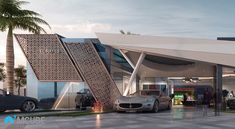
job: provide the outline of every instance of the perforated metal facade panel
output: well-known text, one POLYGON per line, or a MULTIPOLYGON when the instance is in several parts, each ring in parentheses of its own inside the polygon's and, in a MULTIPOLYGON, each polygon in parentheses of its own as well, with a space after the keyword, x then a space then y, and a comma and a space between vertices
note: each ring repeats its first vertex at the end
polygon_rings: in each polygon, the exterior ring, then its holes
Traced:
MULTIPOLYGON (((76 66, 79 70, 84 79, 87 83, 92 91, 96 99, 100 102, 105 106, 107 107, 112 106, 116 98, 117 97, 121 95, 116 85, 112 79, 105 66, 98 54, 90 39, 88 39, 84 41, 86 42, 84 43, 65 43, 66 48, 67 48, 69 53, 72 57, 74 61, 76 66)), ((97 43, 97 40, 93 41, 97 43)))
POLYGON ((32 34, 16 34, 15 36, 25 55, 28 61, 32 67, 39 81, 82 81, 82 79, 69 58, 60 41, 58 35, 54 34, 42 34, 38 35, 32 34))

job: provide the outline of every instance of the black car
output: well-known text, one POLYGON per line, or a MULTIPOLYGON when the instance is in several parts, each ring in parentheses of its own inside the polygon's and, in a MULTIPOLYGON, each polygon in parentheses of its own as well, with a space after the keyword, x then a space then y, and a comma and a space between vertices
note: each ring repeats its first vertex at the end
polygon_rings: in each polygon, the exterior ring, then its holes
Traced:
POLYGON ((20 109, 22 111, 26 112, 30 112, 34 111, 37 107, 38 106, 38 102, 37 99, 29 97, 24 96, 20 96, 11 94, 7 94, 7 92, 3 90, 0 89, 0 112, 4 112, 5 110, 9 110, 20 109))
POLYGON ((228 99, 227 102, 227 106, 231 109, 235 109, 235 97, 228 99))
POLYGON ((44 99, 40 99, 38 106, 40 109, 51 109, 53 106, 56 100, 56 98, 42 98, 44 99))
POLYGON ((92 107, 95 102, 95 100, 89 89, 83 89, 82 91, 81 89, 79 93, 78 91, 75 99, 76 107, 78 109, 80 109, 84 110, 88 107, 92 107))

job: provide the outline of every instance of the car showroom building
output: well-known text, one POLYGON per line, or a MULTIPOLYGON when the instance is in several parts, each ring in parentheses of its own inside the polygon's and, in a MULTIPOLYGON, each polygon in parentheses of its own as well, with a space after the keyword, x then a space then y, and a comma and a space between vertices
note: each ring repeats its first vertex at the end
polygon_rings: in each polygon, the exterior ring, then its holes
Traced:
POLYGON ((225 89, 231 91, 235 90, 235 75, 233 67, 235 67, 235 43, 232 38, 218 38, 218 40, 184 38, 152 36, 132 35, 97 33, 97 38, 66 38, 56 34, 42 34, 38 35, 32 34, 14 34, 27 59, 27 95, 33 97, 40 99, 49 98, 57 98, 53 108, 74 108, 75 104, 74 100, 77 92, 85 88, 89 88, 96 100, 100 102, 106 107, 111 107, 115 99, 121 95, 129 95, 135 93, 142 94, 157 93, 163 88, 167 88, 165 95, 175 94, 174 104, 181 104, 183 95, 188 94, 190 103, 200 100, 205 90, 209 89, 214 95, 215 112, 217 115, 220 110, 222 101, 222 90, 225 89))

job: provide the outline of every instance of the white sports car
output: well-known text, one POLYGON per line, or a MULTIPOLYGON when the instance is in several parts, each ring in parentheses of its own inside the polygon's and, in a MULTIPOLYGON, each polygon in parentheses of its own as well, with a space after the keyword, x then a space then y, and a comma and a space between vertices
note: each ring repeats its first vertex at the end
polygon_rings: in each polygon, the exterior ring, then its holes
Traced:
POLYGON ((117 99, 114 104, 114 110, 118 112, 136 111, 147 111, 158 112, 159 110, 166 109, 170 110, 172 106, 172 102, 170 97, 164 95, 154 96, 144 96, 139 95, 135 96, 131 96, 129 97, 125 96, 121 96, 118 98, 117 99))

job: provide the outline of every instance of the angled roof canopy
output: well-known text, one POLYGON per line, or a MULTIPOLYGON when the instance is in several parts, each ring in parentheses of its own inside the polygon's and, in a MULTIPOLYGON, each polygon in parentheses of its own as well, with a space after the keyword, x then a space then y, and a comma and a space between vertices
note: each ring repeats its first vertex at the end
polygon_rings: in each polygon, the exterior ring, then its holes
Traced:
POLYGON ((112 47, 122 49, 135 51, 139 51, 139 52, 143 51, 149 54, 156 55, 160 55, 184 59, 189 60, 201 61, 210 63, 226 65, 235 67, 235 41, 225 41, 219 40, 201 39, 185 38, 167 37, 153 36, 131 35, 114 34, 100 33, 96 33, 97 36, 101 42, 101 43, 112 46, 112 47))

